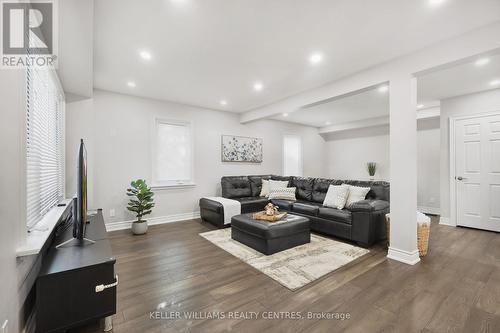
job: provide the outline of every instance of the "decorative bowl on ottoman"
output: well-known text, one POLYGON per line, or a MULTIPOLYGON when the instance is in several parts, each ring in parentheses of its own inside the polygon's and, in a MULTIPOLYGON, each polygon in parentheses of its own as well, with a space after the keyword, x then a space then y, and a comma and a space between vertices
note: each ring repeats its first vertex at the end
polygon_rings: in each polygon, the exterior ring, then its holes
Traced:
POLYGON ((279 221, 271 222, 253 219, 253 214, 243 214, 232 217, 231 224, 231 238, 264 254, 269 255, 310 242, 310 220, 305 217, 290 214, 285 218, 279 221))

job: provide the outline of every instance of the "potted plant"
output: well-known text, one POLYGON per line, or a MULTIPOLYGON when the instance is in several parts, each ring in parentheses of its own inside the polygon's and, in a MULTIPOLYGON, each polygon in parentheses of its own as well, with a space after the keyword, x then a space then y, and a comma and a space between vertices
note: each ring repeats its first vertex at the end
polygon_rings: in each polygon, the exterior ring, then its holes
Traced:
POLYGON ((151 190, 151 188, 147 186, 146 181, 142 179, 140 179, 131 182, 131 188, 127 188, 127 194, 130 198, 127 208, 130 211, 136 213, 137 221, 132 222, 132 230, 133 234, 138 235, 145 234, 148 228, 147 221, 143 219, 144 216, 150 214, 152 211, 152 209, 155 205, 153 198, 154 194, 151 190))
POLYGON ((374 178, 376 171, 377 166, 376 162, 368 162, 367 165, 367 170, 369 174, 371 180, 374 180, 374 178))

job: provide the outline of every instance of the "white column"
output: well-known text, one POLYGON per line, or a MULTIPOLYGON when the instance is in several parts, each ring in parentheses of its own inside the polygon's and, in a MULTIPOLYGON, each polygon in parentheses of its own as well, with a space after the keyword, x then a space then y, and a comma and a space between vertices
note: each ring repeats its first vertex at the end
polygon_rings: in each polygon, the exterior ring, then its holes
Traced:
POLYGON ((417 208, 417 132, 416 109, 416 99, 417 91, 416 80, 411 74, 402 74, 391 77, 390 84, 390 196, 391 206, 390 245, 388 253, 388 258, 412 265, 420 262, 417 246, 416 212, 417 208))

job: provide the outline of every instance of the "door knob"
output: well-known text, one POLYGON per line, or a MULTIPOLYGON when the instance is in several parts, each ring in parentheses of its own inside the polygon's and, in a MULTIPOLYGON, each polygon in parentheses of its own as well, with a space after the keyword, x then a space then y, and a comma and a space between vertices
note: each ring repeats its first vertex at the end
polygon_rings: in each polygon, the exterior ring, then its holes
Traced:
POLYGON ((460 181, 465 180, 468 178, 464 178, 460 176, 459 175, 456 179, 460 181))

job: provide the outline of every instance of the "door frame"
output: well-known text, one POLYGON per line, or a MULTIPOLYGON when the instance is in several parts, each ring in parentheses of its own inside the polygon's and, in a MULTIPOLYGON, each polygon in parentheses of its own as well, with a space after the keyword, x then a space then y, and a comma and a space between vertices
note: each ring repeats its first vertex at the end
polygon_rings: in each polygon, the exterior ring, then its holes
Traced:
POLYGON ((481 118, 492 116, 500 116, 500 110, 492 111, 479 113, 471 115, 463 116, 450 116, 449 119, 449 184, 450 212, 450 221, 449 225, 453 226, 457 226, 457 219, 458 211, 457 213, 456 192, 456 184, 455 179, 456 175, 455 170, 456 162, 455 164, 456 146, 455 138, 456 130, 456 123, 461 120, 481 118))

